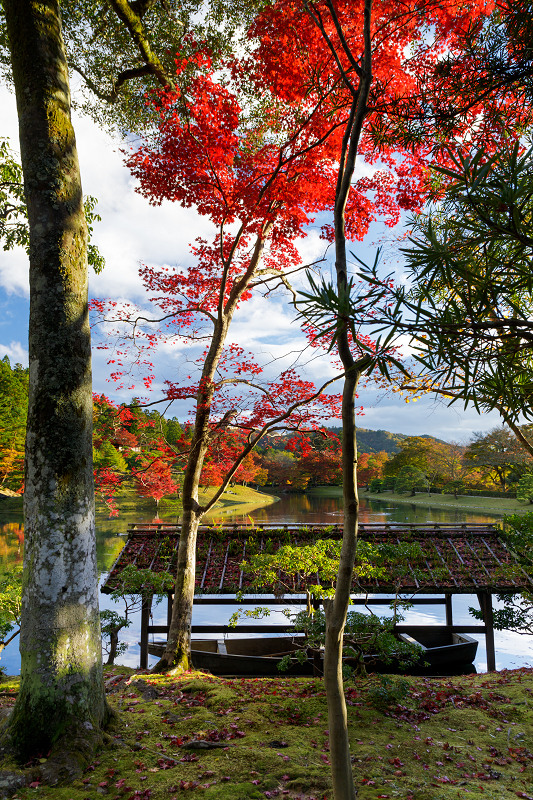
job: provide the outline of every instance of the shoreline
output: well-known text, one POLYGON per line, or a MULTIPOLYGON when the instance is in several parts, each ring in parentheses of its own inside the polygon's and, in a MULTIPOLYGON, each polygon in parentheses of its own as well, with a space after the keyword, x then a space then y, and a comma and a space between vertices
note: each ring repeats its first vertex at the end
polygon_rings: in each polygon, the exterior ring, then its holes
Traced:
POLYGON ((463 495, 456 498, 452 495, 429 495, 425 492, 416 493, 414 497, 399 495, 389 491, 378 493, 372 493, 361 489, 360 496, 366 499, 390 502, 400 505, 412 505, 422 508, 437 508, 441 509, 480 512, 500 518, 507 514, 523 514, 533 511, 533 505, 521 503, 515 499, 499 498, 463 495))

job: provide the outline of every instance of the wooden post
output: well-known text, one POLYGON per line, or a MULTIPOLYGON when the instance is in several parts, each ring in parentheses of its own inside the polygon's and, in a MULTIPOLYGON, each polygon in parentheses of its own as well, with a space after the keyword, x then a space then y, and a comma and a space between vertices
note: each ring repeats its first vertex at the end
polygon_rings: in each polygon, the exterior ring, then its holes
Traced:
POLYGON ((143 595, 141 613, 141 627, 140 650, 140 669, 147 669, 148 665, 148 630, 152 601, 152 595, 148 594, 149 595, 143 595))
POLYGON ((487 656, 487 671, 496 671, 494 636, 493 617, 492 595, 489 591, 478 592, 478 598, 485 625, 486 650, 487 656))
POLYGON ((452 626, 453 624, 452 598, 451 594, 445 593, 445 602, 446 624, 448 626, 452 626))
POLYGON ((167 628, 168 626, 167 635, 168 640, 168 631, 170 628, 172 614, 173 598, 174 596, 172 591, 167 594, 167 628))

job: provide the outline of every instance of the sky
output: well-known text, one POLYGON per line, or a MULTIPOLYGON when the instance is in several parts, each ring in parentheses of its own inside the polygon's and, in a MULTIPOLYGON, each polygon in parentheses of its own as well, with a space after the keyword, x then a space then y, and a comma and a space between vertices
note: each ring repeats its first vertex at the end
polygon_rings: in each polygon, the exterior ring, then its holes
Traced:
MULTIPOLYGON (((90 274, 90 296, 146 305, 146 295, 138 273, 141 264, 158 266, 188 264, 192 258, 189 247, 196 237, 208 234, 208 223, 192 208, 184 209, 167 201, 155 207, 135 191, 135 183, 123 163, 122 143, 113 139, 86 117, 73 114, 84 193, 96 196, 102 221, 95 223, 93 240, 106 260, 106 267, 100 275, 90 274)), ((428 397, 407 403, 399 396, 368 386, 360 392, 358 401, 365 411, 357 420, 361 427, 411 435, 428 434, 444 440, 465 443, 478 431, 486 432, 501 423, 498 413, 480 415, 473 409, 464 410, 461 405, 449 408, 442 402, 428 397)), ((289 367, 305 343, 284 296, 277 295, 267 301, 260 298, 244 304, 234 319, 231 336, 233 341, 269 362, 289 367)), ((0 357, 8 355, 12 363, 28 364, 27 337, 29 294, 27 255, 23 250, 5 252, 0 249, 0 357)), ((166 348, 155 357, 156 377, 149 396, 140 381, 133 390, 118 390, 109 377, 108 354, 102 350, 93 350, 93 389, 118 401, 127 401, 136 395, 151 401, 159 398, 164 379, 176 379, 191 356, 184 347, 166 348)), ((18 134, 15 98, 6 88, 0 87, 0 136, 9 138, 11 148, 18 151, 18 134)), ((318 229, 313 228, 299 246, 306 263, 322 256, 324 243, 319 238, 318 229)), ((306 378, 316 382, 332 373, 324 360, 310 360, 308 350, 300 360, 306 378)), ((373 243, 383 232, 378 225, 363 243, 352 248, 362 260, 373 261, 375 249, 373 243)), ((171 409, 170 414, 185 420, 186 409, 178 406, 171 409)), ((396 264, 397 272, 401 274, 401 264, 396 264)))

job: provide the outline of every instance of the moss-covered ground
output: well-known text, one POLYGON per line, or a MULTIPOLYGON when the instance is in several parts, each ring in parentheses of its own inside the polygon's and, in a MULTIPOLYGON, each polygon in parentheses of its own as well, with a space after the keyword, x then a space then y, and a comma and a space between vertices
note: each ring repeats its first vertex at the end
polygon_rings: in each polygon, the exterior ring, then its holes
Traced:
MULTIPOLYGON (((319 679, 222 679, 196 672, 175 676, 157 676, 116 667, 106 673, 109 703, 118 713, 107 745, 81 779, 68 787, 31 786, 15 793, 17 799, 40 798, 52 800, 93 800, 99 797, 130 800, 259 800, 270 797, 331 800, 326 702, 323 685, 319 679)), ((384 691, 378 677, 346 683, 354 778, 360 799, 447 800, 464 797, 480 800, 533 797, 533 669, 451 678, 408 678, 408 696, 381 710, 371 703, 372 693, 384 691)), ((18 684, 14 678, 3 681, 0 700, 3 706, 12 705, 18 684)))

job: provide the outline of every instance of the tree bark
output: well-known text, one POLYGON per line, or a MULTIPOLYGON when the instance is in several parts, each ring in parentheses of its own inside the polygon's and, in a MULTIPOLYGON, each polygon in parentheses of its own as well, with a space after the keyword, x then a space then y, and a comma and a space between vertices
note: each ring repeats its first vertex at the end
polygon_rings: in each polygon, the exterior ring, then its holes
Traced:
POLYGON ((92 459, 91 351, 87 301, 87 235, 75 138, 70 116, 70 93, 58 0, 3 0, 17 101, 21 153, 30 232, 29 407, 26 446, 25 514, 25 540, 21 634, 21 686, 9 727, 10 742, 24 758, 46 751, 65 734, 71 739, 82 734, 93 736, 103 725, 106 712, 103 680, 97 584, 92 459))
POLYGON ((165 671, 171 667, 180 671, 192 668, 191 653, 191 624, 195 585, 196 549, 196 541, 200 518, 189 510, 184 511, 178 554, 176 581, 171 620, 165 653, 153 671, 165 671))
MULTIPOLYGON (((324 677, 328 708, 328 720, 334 800, 355 800, 356 796, 352 770, 342 672, 343 635, 350 598, 352 578, 357 546, 358 513, 356 424, 354 406, 358 381, 365 368, 369 366, 370 359, 364 356, 356 360, 351 351, 348 321, 339 309, 337 328, 337 348, 345 373, 342 406, 342 460, 343 482, 343 537, 334 597, 324 602, 326 625, 324 663, 324 677)), ((351 187, 360 137, 367 111, 367 104, 372 78, 372 53, 370 32, 372 0, 365 0, 363 37, 364 46, 358 91, 353 93, 350 115, 344 134, 339 162, 334 209, 335 259, 338 298, 340 308, 348 290, 345 223, 345 209, 351 187)), ((341 24, 331 3, 328 8, 338 28, 341 24)), ((342 73, 347 88, 352 89, 347 74, 342 73)))
MULTIPOLYGON (((238 465, 238 458, 209 502, 201 506, 198 498, 201 474, 209 444, 212 408, 215 391, 214 380, 232 320, 240 299, 247 289, 261 262, 265 243, 271 228, 271 222, 266 222, 256 239, 249 265, 242 277, 234 282, 226 300, 226 292, 230 262, 224 266, 219 295, 217 314, 213 321, 213 333, 203 367, 196 398, 196 412, 190 451, 184 475, 182 494, 183 513, 176 571, 176 580, 171 619, 165 652, 153 669, 154 673, 174 669, 178 671, 191 669, 191 624, 195 585, 196 549, 197 531, 204 514, 212 507, 231 479, 238 465)), ((242 229, 234 240, 236 248, 242 229)))

